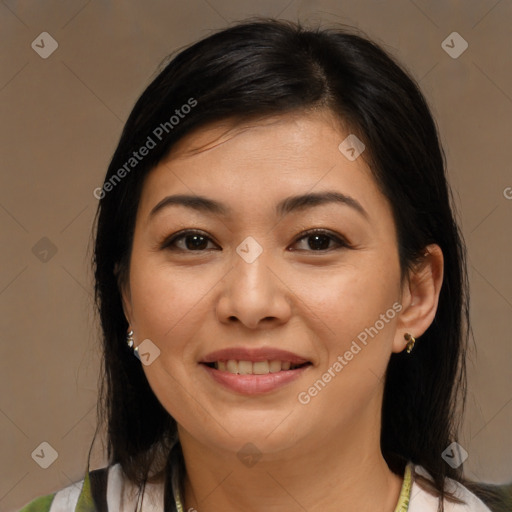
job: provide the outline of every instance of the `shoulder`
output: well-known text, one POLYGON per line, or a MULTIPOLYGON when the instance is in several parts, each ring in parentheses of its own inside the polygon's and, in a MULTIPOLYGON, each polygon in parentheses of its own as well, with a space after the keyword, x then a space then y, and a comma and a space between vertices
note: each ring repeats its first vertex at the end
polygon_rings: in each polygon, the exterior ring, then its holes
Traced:
MULTIPOLYGON (((87 473, 84 479, 52 494, 38 498, 25 506, 18 512, 96 512, 96 510, 122 512, 135 510, 139 496, 138 489, 126 479, 120 465, 118 464, 87 473)), ((142 512, 163 512, 163 486, 155 484, 146 484, 142 512)))
POLYGON ((81 482, 71 485, 52 494, 51 494, 37 498, 23 507, 19 512, 70 512, 74 511, 81 491, 83 486, 83 480, 81 482))
POLYGON ((50 494, 45 496, 40 497, 32 501, 23 507, 19 512, 47 512, 49 511, 54 498, 55 494, 50 494))
POLYGON ((64 488, 52 494, 37 498, 23 507, 19 512, 74 512, 81 495, 90 495, 88 484, 89 480, 87 477, 82 480, 64 488))
MULTIPOLYGON (((446 499, 444 501, 444 512, 491 512, 491 510, 474 494, 462 484, 451 479, 447 479, 446 490, 463 502, 461 503, 455 503, 446 499)), ((438 510, 439 499, 428 492, 414 480, 411 490, 409 507, 408 512, 429 512, 438 510)), ((415 466, 414 469, 416 473, 429 478, 429 474, 420 466, 415 466)))

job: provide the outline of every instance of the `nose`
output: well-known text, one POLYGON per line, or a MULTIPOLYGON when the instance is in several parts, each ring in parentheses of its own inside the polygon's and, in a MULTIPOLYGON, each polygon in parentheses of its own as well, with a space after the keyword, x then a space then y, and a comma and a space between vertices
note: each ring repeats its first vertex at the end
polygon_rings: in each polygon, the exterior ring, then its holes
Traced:
POLYGON ((225 277, 223 281, 224 288, 219 296, 216 309, 218 319, 223 323, 233 323, 238 322, 251 329, 281 325, 287 322, 291 315, 291 301, 292 295, 289 289, 279 275, 279 271, 268 259, 261 256, 255 261, 250 264, 237 257, 239 261, 235 261, 234 267, 225 277))

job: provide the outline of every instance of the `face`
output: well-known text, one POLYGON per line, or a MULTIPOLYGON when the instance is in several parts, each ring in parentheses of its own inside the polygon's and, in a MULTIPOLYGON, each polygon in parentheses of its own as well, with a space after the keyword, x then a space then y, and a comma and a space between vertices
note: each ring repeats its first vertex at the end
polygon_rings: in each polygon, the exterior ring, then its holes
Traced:
POLYGON ((377 186, 362 156, 351 162, 337 147, 348 135, 328 112, 311 114, 284 115, 241 125, 219 123, 197 131, 181 140, 168 159, 152 170, 145 181, 138 210, 128 279, 123 289, 125 311, 141 352, 147 378, 158 399, 179 424, 179 432, 203 444, 234 452, 249 441, 268 454, 361 430, 378 429, 384 373, 391 354, 403 339, 397 328, 402 290, 396 233, 390 205, 377 186))

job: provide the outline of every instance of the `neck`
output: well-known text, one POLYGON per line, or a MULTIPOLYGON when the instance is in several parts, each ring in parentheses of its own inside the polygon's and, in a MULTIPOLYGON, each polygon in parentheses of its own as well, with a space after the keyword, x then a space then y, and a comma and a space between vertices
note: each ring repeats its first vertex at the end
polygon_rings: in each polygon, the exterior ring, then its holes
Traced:
POLYGON ((305 440, 292 450, 286 452, 263 456, 257 463, 249 467, 242 465, 235 453, 215 451, 179 430, 187 471, 183 500, 184 510, 195 509, 199 512, 211 512, 222 510, 226 512, 252 511, 278 512, 300 510, 311 512, 331 512, 343 510, 374 511, 377 503, 379 511, 394 512, 398 500, 403 479, 392 473, 380 452, 380 428, 375 428, 375 422, 366 428, 354 427, 320 439, 305 440))

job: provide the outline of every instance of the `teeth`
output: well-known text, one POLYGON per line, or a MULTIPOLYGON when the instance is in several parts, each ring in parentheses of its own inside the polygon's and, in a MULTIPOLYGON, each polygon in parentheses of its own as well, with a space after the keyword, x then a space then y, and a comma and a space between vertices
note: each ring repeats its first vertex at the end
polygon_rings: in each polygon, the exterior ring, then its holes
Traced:
POLYGON ((252 374, 253 372, 253 366, 252 362, 248 361, 239 361, 238 364, 238 373, 241 374, 252 374))
POLYGON ((299 365, 293 365, 288 361, 273 360, 269 361, 260 361, 256 362, 246 361, 229 360, 227 361, 219 361, 215 363, 215 367, 217 370, 224 371, 235 374, 248 375, 254 374, 255 375, 264 375, 270 373, 276 373, 280 371, 284 371, 296 368, 299 365))
POLYGON ((281 361, 277 360, 271 360, 269 366, 270 367, 269 369, 270 373, 275 373, 281 371, 281 361))
POLYGON ((254 374, 261 375, 268 374, 270 370, 269 364, 268 361, 262 361, 258 362, 254 362, 252 365, 252 373, 254 374))
POLYGON ((226 364, 226 369, 229 373, 238 374, 238 362, 234 360, 228 360, 226 364))

